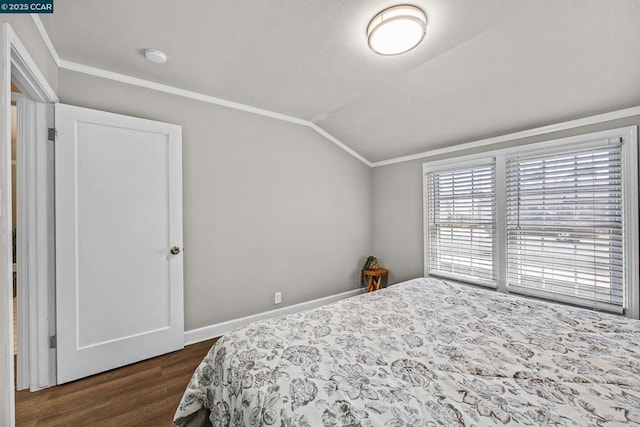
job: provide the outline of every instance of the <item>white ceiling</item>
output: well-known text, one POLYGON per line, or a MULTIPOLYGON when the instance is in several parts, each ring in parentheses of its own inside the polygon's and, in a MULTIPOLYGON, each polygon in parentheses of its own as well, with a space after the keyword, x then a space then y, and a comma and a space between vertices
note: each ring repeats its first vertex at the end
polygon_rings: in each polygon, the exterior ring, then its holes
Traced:
POLYGON ((39 15, 59 55, 62 59, 258 107, 311 121, 372 162, 619 109, 640 105, 640 0, 416 0, 411 3, 424 9, 428 17, 426 41, 408 54, 394 57, 381 57, 368 50, 365 34, 368 22, 377 12, 398 2, 386 0, 188 0, 68 0, 56 2, 54 15, 39 15), (169 57, 168 63, 158 66, 145 60, 142 53, 145 48, 162 49, 169 57))

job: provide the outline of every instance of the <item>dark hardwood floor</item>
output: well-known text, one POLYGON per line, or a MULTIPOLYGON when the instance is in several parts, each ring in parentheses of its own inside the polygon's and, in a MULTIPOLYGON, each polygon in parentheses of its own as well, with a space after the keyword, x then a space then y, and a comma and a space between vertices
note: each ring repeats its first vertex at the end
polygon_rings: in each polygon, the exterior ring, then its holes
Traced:
POLYGON ((182 350, 70 383, 36 392, 22 391, 16 393, 16 426, 171 426, 174 413, 190 378, 197 366, 216 340, 210 340, 186 347, 182 350))

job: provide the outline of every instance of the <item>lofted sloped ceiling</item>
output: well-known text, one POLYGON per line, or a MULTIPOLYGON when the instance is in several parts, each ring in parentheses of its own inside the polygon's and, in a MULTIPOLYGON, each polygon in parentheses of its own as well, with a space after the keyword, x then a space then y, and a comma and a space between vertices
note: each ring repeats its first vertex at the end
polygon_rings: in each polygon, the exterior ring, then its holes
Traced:
POLYGON ((186 0, 66 0, 56 2, 54 15, 39 15, 60 59, 94 67, 273 111, 313 122, 371 162, 383 160, 600 113, 640 105, 640 0, 417 0, 410 2, 427 12, 427 36, 421 46, 402 56, 380 57, 368 49, 365 32, 369 20, 379 11, 398 2, 382 0, 186 0), (170 60, 160 66, 144 60, 142 52, 146 47, 164 50, 170 60))

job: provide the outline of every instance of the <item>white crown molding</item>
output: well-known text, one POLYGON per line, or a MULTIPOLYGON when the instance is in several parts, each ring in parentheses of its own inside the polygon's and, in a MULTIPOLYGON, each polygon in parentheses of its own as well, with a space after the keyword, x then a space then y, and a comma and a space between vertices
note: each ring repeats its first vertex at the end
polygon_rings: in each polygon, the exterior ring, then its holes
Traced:
POLYGON ((123 74, 60 59, 59 64, 60 68, 89 75, 166 93, 216 105, 228 108, 242 111, 311 128, 319 134, 349 154, 370 167, 373 166, 369 161, 333 136, 319 127, 313 122, 288 115, 212 96, 159 83, 123 74))
POLYGON ((197 92, 183 89, 131 76, 61 59, 59 64, 60 68, 101 78, 158 91, 199 101, 217 105, 250 113, 297 124, 307 126, 309 122, 295 117, 252 106, 207 95, 197 92))
POLYGON ((60 66, 60 62, 61 60, 57 53, 57 52, 40 18, 38 14, 31 14, 31 17, 40 35, 49 51, 49 52, 57 66, 60 66))
POLYGON ((564 130, 625 118, 640 115, 640 106, 610 112, 579 119, 554 124, 518 132, 471 142, 460 144, 453 146, 390 159, 371 163, 372 167, 376 167, 405 162, 438 155, 447 154, 460 151, 518 139, 541 135, 564 130))
POLYGON ((355 151, 321 128, 312 122, 308 122, 307 126, 308 126, 315 131, 344 150, 345 151, 353 156, 369 167, 372 167, 373 164, 365 158, 355 151))
POLYGON ((69 61, 60 58, 39 16, 33 13, 31 16, 40 34, 52 57, 59 68, 94 76, 136 86, 158 91, 195 100, 242 111, 304 126, 309 127, 334 144, 368 166, 373 165, 368 160, 312 122, 292 116, 208 95, 163 84, 127 75, 69 61))
POLYGON ((352 290, 309 301, 281 308, 239 318, 191 330, 185 331, 184 345, 188 345, 193 344, 221 336, 250 323, 257 321, 285 315, 297 313, 319 307, 340 300, 354 296, 362 293, 364 289, 360 289, 352 290))
POLYGON ((457 145, 379 161, 371 162, 364 157, 313 122, 295 117, 252 106, 207 95, 198 92, 186 90, 167 85, 69 61, 64 60, 59 57, 38 14, 30 14, 53 59, 60 68, 150 89, 209 103, 296 124, 310 128, 340 148, 366 165, 373 168, 383 166, 406 162, 433 156, 452 153, 458 151, 477 148, 493 144, 570 129, 583 126, 629 117, 640 114, 640 106, 541 127, 457 145))

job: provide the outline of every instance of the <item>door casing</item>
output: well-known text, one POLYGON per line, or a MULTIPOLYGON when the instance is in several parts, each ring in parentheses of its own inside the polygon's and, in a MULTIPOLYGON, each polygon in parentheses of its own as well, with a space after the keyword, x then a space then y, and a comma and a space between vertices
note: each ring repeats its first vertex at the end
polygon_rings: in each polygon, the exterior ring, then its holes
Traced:
POLYGON ((0 292, 0 341, 3 345, 0 363, 0 425, 15 425, 15 400, 14 391, 15 385, 13 351, 13 337, 12 270, 11 247, 12 213, 7 198, 11 190, 11 122, 10 111, 12 78, 22 90, 24 94, 36 102, 45 103, 56 103, 58 99, 55 93, 25 47, 9 24, 4 22, 0 34, 0 283, 8 284, 0 292))

